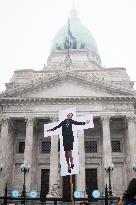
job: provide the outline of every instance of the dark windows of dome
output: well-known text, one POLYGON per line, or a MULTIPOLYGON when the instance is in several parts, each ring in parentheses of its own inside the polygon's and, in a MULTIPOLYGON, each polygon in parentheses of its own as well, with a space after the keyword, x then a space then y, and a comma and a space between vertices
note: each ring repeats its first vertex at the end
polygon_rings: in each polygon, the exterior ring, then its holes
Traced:
POLYGON ((72 43, 72 49, 77 49, 77 40, 75 39, 72 43))
POLYGON ((85 47, 85 43, 81 43, 80 48, 80 49, 84 49, 85 47))
MULTIPOLYGON (((68 44, 68 40, 66 36, 64 43, 63 41, 64 48, 61 47, 63 46, 57 43, 56 43, 55 47, 57 51, 58 50, 68 49, 68 47, 72 49, 77 49, 78 48, 77 45, 77 41, 75 38, 73 41, 69 41, 69 47, 68 44)), ((80 48, 80 49, 84 49, 85 47, 85 43, 81 43, 80 48)))
POLYGON ((120 140, 112 140, 111 143, 112 148, 112 152, 121 152, 121 149, 120 140))
POLYGON ((68 39, 66 36, 63 44, 64 44, 64 49, 68 49, 69 48, 73 49, 77 49, 77 42, 76 38, 72 39, 73 40, 68 40, 68 39))
POLYGON ((25 141, 19 141, 17 147, 17 153, 24 153, 25 147, 25 141))
POLYGON ((60 45, 57 43, 56 44, 56 48, 57 50, 61 50, 62 49, 60 45))
POLYGON ((70 47, 70 43, 67 37, 65 37, 64 44, 64 49, 68 49, 70 47))
POLYGON ((51 142, 49 141, 43 141, 41 145, 41 153, 50 153, 51 146, 51 142))
POLYGON ((97 141, 85 141, 85 152, 88 153, 97 153, 97 141))

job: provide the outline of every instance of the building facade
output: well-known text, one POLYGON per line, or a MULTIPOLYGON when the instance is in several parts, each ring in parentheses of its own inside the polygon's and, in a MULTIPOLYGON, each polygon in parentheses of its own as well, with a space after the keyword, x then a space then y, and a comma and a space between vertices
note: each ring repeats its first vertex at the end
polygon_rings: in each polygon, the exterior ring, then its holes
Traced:
POLYGON ((67 24, 58 32, 53 41, 47 64, 42 70, 37 71, 28 69, 20 70, 16 70, 9 83, 6 84, 6 90, 0 94, 0 158, 3 168, 0 174, 0 190, 2 194, 6 181, 10 189, 22 189, 23 181, 23 174, 21 173, 20 166, 24 160, 29 161, 31 167, 29 172, 26 175, 26 190, 29 191, 33 189, 40 190, 45 188, 46 192, 50 194, 53 184, 58 184, 62 187, 60 196, 64 190, 65 180, 60 176, 59 153, 59 140, 58 136, 44 138, 44 124, 58 120, 58 111, 76 106, 78 116, 89 114, 93 114, 94 118, 94 129, 90 129, 78 132, 79 146, 80 170, 80 174, 75 177, 76 190, 89 192, 94 189, 98 188, 104 194, 104 187, 108 180, 104 167, 105 163, 110 159, 114 164, 114 169, 111 175, 113 192, 116 195, 120 195, 125 189, 128 183, 135 174, 131 166, 136 159, 136 92, 133 88, 134 83, 130 80, 125 68, 115 67, 117 68, 105 68, 101 66, 101 61, 95 40, 90 32, 81 22, 77 15, 76 11, 72 9, 70 21, 70 28, 73 36, 69 39, 67 37, 67 24), (69 52, 67 46, 70 45, 69 52))

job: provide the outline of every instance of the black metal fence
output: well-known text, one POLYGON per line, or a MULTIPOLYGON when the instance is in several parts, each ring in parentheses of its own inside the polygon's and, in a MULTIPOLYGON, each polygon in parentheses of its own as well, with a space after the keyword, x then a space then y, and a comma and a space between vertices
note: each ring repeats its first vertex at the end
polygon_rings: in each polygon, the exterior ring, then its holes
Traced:
MULTIPOLYGON (((19 198, 19 199, 12 198, 8 198, 6 199, 8 200, 4 201, 1 196, 0 201, 1 205, 25 205, 23 204, 28 205, 43 205, 41 204, 46 205, 59 205, 66 204, 64 205, 69 205, 71 204, 70 200, 69 202, 64 202, 62 198, 49 198, 47 199, 43 202, 40 201, 40 198, 34 198, 36 199, 28 198, 26 199, 24 204, 24 202, 23 199, 19 198)), ((91 202, 91 200, 89 203, 88 199, 86 199, 90 205, 116 205, 118 204, 118 200, 114 198, 110 199, 107 204, 105 204, 105 199, 103 198, 99 198, 98 200, 94 202, 95 201, 91 202)), ((79 199, 74 199, 74 205, 79 205, 81 201, 82 202, 86 200, 83 197, 83 199, 77 198, 79 199)))
MULTIPOLYGON (((40 194, 40 196, 36 198, 31 198, 25 195, 24 196, 16 197, 16 198, 9 195, 8 191, 6 186, 4 196, 0 197, 0 204, 3 205, 38 205, 42 204, 45 205, 70 205, 71 203, 71 201, 63 198, 46 198, 46 195, 44 195, 40 194)), ((93 200, 86 198, 73 198, 74 202, 74 205, 79 205, 81 201, 82 202, 87 202, 91 205, 117 205, 118 203, 118 197, 110 196, 106 185, 105 190, 105 195, 98 198, 93 199, 93 200)))

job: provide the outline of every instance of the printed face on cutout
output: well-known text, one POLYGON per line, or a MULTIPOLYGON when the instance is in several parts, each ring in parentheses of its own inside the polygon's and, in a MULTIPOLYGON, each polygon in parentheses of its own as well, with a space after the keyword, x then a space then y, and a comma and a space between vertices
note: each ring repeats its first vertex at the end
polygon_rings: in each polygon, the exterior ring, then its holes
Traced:
POLYGON ((72 119, 73 115, 73 113, 69 113, 67 116, 67 119, 72 119))

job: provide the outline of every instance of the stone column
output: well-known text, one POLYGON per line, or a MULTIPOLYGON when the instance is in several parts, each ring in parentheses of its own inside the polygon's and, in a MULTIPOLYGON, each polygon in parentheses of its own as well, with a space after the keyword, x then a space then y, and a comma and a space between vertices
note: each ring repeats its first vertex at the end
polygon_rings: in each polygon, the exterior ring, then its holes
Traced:
POLYGON ((79 158, 79 166, 80 164, 79 169, 79 174, 77 176, 77 190, 82 191, 80 192, 84 192, 85 190, 85 155, 84 140, 84 130, 80 130, 82 131, 78 131, 78 142, 79 158))
MULTIPOLYGON (((52 185, 54 184, 58 184, 58 135, 54 135, 52 136, 51 137, 51 143, 50 158, 50 170, 49 183, 50 187, 49 189, 49 193, 50 193, 52 189, 52 185)), ((58 120, 57 119, 53 119, 54 122, 58 120)))
POLYGON ((108 116, 101 116, 102 129, 103 133, 103 159, 104 165, 107 160, 112 160, 112 150, 111 145, 110 130, 110 117, 108 116))
POLYGON ((28 161, 30 165, 30 169, 28 173, 26 173, 26 191, 28 192, 30 191, 32 187, 31 188, 32 184, 32 174, 33 158, 33 128, 34 118, 30 117, 28 118, 26 118, 26 132, 25 145, 24 156, 24 160, 27 160, 28 161))
POLYGON ((134 178, 134 171, 132 169, 132 165, 136 159, 136 127, 135 123, 136 121, 136 117, 134 116, 129 116, 125 119, 127 119, 128 127, 128 136, 127 143, 128 141, 127 146, 128 144, 127 149, 127 156, 126 160, 128 165, 127 169, 128 167, 128 180, 130 180, 133 176, 134 178))
POLYGON ((104 187, 107 182, 107 185, 109 181, 108 179, 108 175, 104 169, 104 166, 106 162, 110 160, 111 162, 112 160, 112 150, 111 145, 110 130, 110 117, 108 116, 101 116, 102 129, 103 137, 102 145, 103 147, 103 177, 104 175, 103 179, 104 177, 103 184, 104 182, 103 187, 104 187))
POLYGON ((10 143, 9 130, 9 119, 7 118, 2 118, 1 121, 1 130, 0 147, 0 159, 3 165, 3 169, 1 173, 0 172, 1 177, 0 175, 1 180, 0 187, 0 192, 1 192, 0 194, 3 194, 5 185, 7 181, 7 178, 9 175, 10 174, 8 170, 8 165, 9 155, 8 144, 10 143))

